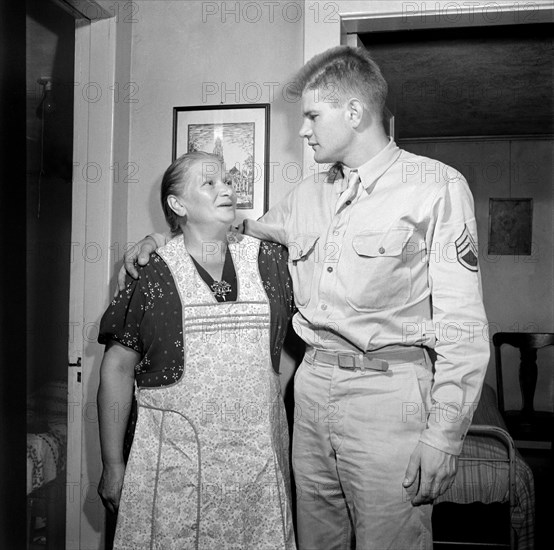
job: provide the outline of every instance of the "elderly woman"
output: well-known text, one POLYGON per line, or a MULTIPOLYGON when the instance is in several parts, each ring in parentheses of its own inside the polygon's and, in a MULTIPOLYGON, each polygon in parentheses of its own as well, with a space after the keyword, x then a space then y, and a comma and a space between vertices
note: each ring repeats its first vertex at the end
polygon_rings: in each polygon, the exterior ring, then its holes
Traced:
POLYGON ((292 294, 284 248, 227 231, 235 218, 236 198, 231 184, 225 179, 219 157, 196 151, 182 156, 169 167, 162 180, 161 199, 165 216, 174 236, 140 271, 139 280, 130 279, 126 288, 111 304, 102 318, 99 341, 107 345, 101 368, 98 398, 103 470, 99 492, 108 510, 118 511, 114 549, 192 549, 289 550, 295 548, 291 514, 287 427, 277 371, 279 356, 292 307, 292 294), (123 440, 135 383, 137 387, 138 418, 128 464, 123 461, 123 440))

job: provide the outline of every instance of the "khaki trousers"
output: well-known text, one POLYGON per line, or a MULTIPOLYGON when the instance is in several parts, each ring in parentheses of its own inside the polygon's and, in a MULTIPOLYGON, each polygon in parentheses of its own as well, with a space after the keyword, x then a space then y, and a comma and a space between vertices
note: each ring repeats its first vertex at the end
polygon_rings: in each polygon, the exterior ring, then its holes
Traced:
POLYGON ((299 550, 387 550, 432 550, 431 505, 413 507, 402 484, 410 457, 426 424, 432 375, 429 361, 425 358, 417 362, 390 365, 389 372, 345 370, 332 361, 317 360, 313 349, 309 349, 295 376, 295 417, 293 441, 293 464, 297 496, 297 518, 299 550))

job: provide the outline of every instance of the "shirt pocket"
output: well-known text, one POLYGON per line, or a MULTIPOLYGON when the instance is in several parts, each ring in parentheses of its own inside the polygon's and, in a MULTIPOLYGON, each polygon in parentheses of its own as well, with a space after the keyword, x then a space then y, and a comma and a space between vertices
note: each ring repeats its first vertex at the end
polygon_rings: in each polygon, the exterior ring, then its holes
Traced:
POLYGON ((289 258, 288 263, 291 276, 293 283, 293 289, 295 304, 299 307, 306 307, 310 300, 311 291, 317 258, 317 243, 319 239, 319 235, 308 234, 294 235, 292 241, 288 243, 289 258))
POLYGON ((407 228, 398 228, 387 231, 368 231, 355 235, 352 241, 352 266, 348 265, 351 280, 346 293, 346 300, 356 311, 371 311, 381 309, 387 309, 405 304, 409 299, 411 292, 411 272, 407 264, 405 254, 405 248, 413 233, 413 229, 407 228))

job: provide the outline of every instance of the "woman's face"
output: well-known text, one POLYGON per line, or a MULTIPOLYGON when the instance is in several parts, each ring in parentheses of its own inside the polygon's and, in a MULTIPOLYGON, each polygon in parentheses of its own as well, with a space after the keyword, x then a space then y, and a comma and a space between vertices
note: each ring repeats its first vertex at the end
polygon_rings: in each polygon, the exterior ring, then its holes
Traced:
POLYGON ((216 160, 196 161, 189 171, 187 179, 181 197, 186 207, 187 224, 212 225, 216 221, 229 226, 234 220, 236 212, 236 195, 231 182, 223 172, 223 166, 216 160))

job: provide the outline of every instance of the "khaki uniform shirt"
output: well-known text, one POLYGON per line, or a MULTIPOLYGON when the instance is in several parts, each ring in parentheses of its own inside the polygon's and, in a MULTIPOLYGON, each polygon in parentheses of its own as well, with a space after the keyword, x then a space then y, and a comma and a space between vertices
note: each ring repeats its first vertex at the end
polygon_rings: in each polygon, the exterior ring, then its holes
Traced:
POLYGON ((259 238, 276 241, 289 247, 289 264, 298 311, 293 320, 294 329, 308 345, 322 350, 364 352, 402 346, 425 346, 435 350, 436 358, 431 411, 417 411, 429 417, 420 441, 449 453, 459 454, 480 393, 489 358, 487 323, 483 304, 478 266, 477 235, 472 196, 463 175, 439 161, 407 153, 391 141, 380 153, 358 169, 361 180, 357 196, 335 214, 335 206, 349 176, 349 168, 336 166, 328 172, 313 175, 294 188, 292 192, 257 221, 247 220, 246 233, 259 238))

